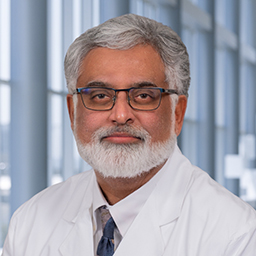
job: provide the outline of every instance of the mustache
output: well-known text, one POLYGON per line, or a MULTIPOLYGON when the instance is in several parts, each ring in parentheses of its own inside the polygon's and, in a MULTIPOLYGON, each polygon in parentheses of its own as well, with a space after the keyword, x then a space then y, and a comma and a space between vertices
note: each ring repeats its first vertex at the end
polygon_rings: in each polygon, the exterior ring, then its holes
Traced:
POLYGON ((104 127, 100 128, 94 132, 93 136, 93 141, 99 141, 101 142, 104 138, 112 135, 116 133, 126 133, 134 137, 138 138, 143 141, 150 139, 151 137, 147 131, 145 129, 141 128, 137 128, 130 125, 125 125, 121 127, 120 126, 110 127, 108 128, 104 127))

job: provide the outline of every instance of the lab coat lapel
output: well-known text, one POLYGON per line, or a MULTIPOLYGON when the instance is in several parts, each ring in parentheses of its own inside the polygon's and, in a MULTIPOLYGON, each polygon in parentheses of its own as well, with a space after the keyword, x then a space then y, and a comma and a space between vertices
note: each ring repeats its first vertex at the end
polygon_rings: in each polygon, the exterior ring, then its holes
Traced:
POLYGON ((93 230, 91 218, 91 214, 87 208, 87 211, 81 212, 79 214, 75 220, 72 222, 74 222, 70 232, 67 237, 62 244, 59 250, 60 250, 61 255, 66 256, 74 255, 78 256, 82 256, 86 255, 89 256, 93 256, 94 254, 93 241, 93 230))
POLYGON ((164 250, 164 245, 161 236, 161 230, 159 226, 158 219, 158 215, 157 211, 155 207, 150 206, 155 200, 154 196, 151 196, 144 206, 142 210, 135 219, 133 223, 125 235, 125 236, 116 251, 114 255, 116 256, 133 255, 144 255, 151 256, 162 255, 164 250))
POLYGON ((171 222, 180 216, 184 199, 186 195, 189 184, 191 180, 191 164, 188 159, 184 157, 177 146, 176 146, 172 156, 168 160, 164 167, 165 168, 163 176, 157 185, 157 187, 154 192, 156 202, 156 206, 158 210, 159 224, 161 227, 171 222))
POLYGON ((76 188, 75 193, 71 202, 65 213, 64 212, 63 220, 69 228, 69 232, 68 234, 60 246, 59 250, 62 256, 68 256, 72 255, 81 256, 83 255, 92 256, 94 255, 93 240, 93 230, 91 214, 92 208, 92 192, 93 176, 89 181, 88 185, 80 183, 82 186, 76 188), (87 188, 85 192, 84 190, 85 186, 87 188))

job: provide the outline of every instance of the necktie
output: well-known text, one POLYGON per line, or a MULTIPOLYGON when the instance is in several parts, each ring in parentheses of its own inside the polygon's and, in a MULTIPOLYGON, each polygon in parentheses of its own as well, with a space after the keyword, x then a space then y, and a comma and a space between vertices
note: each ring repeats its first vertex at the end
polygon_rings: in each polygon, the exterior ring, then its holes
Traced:
POLYGON ((114 221, 106 207, 104 206, 99 209, 101 214, 102 225, 103 231, 103 235, 98 245, 97 251, 97 255, 100 256, 112 256, 114 253, 114 230, 116 226, 114 221))

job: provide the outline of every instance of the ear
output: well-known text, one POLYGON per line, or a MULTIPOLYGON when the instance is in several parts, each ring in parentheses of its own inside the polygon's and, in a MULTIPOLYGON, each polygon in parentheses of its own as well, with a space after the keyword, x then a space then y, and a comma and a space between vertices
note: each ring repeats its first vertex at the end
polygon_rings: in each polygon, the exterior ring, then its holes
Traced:
POLYGON ((73 131, 74 125, 74 108, 73 95, 69 94, 67 96, 67 104, 70 120, 71 124, 71 128, 73 131))
POLYGON ((180 134, 182 127, 184 118, 187 105, 187 97, 184 95, 180 95, 178 99, 178 101, 176 105, 175 112, 175 132, 177 136, 180 134))

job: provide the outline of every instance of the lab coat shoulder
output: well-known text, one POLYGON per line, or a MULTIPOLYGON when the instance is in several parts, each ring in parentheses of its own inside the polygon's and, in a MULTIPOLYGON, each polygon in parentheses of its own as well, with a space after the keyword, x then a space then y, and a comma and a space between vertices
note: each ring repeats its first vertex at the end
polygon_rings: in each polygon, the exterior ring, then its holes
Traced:
POLYGON ((42 216, 49 216, 49 221, 55 217, 59 218, 60 213, 63 213, 70 205, 70 201, 74 206, 74 200, 78 202, 77 207, 80 207, 81 200, 76 200, 76 198, 81 199, 86 191, 90 182, 93 171, 84 172, 71 177, 65 181, 49 187, 40 192, 33 197, 25 203, 14 213, 13 218, 23 218, 27 216, 30 220, 31 217, 42 216))
POLYGON ((34 248, 38 248, 43 247, 44 242, 46 245, 49 238, 49 234, 52 234, 61 221, 74 218, 79 211, 82 202, 91 200, 84 200, 85 195, 91 181, 92 176, 94 175, 93 171, 89 171, 74 176, 61 183, 49 187, 37 194, 25 203, 14 213, 11 220, 7 237, 4 246, 3 255, 31 255, 26 250, 26 248, 31 248, 32 243, 34 248), (40 240, 35 238, 38 237, 38 232, 40 232, 40 240), (37 241, 41 244, 37 246, 37 241))
MULTIPOLYGON (((212 247, 212 250, 216 252, 219 250, 220 256, 225 250, 225 255, 253 255, 256 250, 256 211, 249 205, 212 179, 206 172, 195 166, 191 166, 192 173, 190 181, 188 185, 186 196, 185 196, 181 213, 181 216, 188 213, 190 221, 186 222, 188 232, 191 230, 197 230, 191 235, 192 239, 197 239, 202 243, 199 250, 203 250, 208 247, 208 249, 212 247)), ((199 255, 203 254, 198 252, 199 255)))
MULTIPOLYGON (((190 182, 188 186, 187 193, 185 199, 186 203, 200 210, 198 213, 205 220, 212 216, 217 220, 221 220, 226 223, 237 221, 244 224, 251 220, 256 220, 256 211, 251 206, 235 195, 219 184, 214 180, 205 172, 196 166, 192 166, 192 173, 190 182)), ((234 230, 238 230, 237 229, 234 225, 234 230)), ((230 233, 233 231, 231 228, 230 233)))

